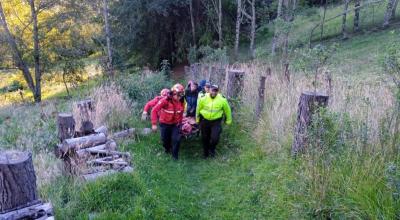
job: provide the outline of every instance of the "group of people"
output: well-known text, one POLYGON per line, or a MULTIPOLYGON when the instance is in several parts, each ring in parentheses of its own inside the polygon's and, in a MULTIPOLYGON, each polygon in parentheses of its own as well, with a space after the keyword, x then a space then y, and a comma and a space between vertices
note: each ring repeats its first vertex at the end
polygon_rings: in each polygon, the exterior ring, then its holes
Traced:
POLYGON ((158 130, 157 121, 160 128, 161 138, 166 153, 171 153, 173 158, 177 160, 180 146, 182 122, 184 118, 190 117, 194 118, 196 123, 199 124, 202 140, 204 157, 214 157, 216 148, 222 131, 222 122, 224 121, 229 126, 232 122, 231 109, 226 98, 220 93, 218 85, 212 85, 206 80, 202 80, 198 83, 190 80, 186 88, 180 84, 176 84, 170 89, 162 89, 160 95, 149 101, 145 106, 142 115, 142 120, 147 120, 150 116, 152 125, 152 129, 154 132, 158 130))

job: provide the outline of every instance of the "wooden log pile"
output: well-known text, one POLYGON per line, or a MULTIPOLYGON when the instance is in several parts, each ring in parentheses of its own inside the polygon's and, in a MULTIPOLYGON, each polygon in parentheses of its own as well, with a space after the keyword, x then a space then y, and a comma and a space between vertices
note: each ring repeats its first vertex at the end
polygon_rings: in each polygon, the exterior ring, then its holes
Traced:
MULTIPOLYGON (((117 172, 129 172, 133 170, 131 163, 131 155, 126 152, 121 152, 117 150, 117 143, 112 139, 107 136, 107 130, 104 125, 93 132, 93 133, 85 136, 66 139, 57 147, 58 156, 64 160, 65 170, 72 175, 79 176, 84 180, 93 180, 98 177, 117 172)), ((132 129, 129 129, 116 134, 120 134, 116 138, 127 136, 131 133, 132 129)))
POLYGON ((36 182, 36 177, 32 160, 32 154, 27 152, 13 151, 1 151, 0 156, 0 220, 29 219, 34 219, 49 220, 54 219, 53 214, 53 209, 51 204, 42 202, 38 197, 36 182))
MULTIPOLYGON (((71 114, 65 113, 60 113, 58 116, 58 127, 60 143, 56 146, 55 151, 56 156, 62 159, 64 163, 64 170, 68 174, 81 177, 82 179, 87 181, 96 179, 98 177, 118 172, 129 172, 133 171, 131 164, 131 155, 126 152, 120 152, 114 139, 129 137, 136 133, 136 129, 133 128, 115 133, 111 136, 108 135, 108 130, 105 125, 95 129, 92 128, 86 129, 82 133, 82 127, 77 131, 75 130, 75 122, 71 114)), ((82 109, 84 109, 86 113, 90 106, 86 102, 82 102, 82 109)), ((147 130, 137 132, 143 134, 148 133, 147 130)), ((91 122, 86 120, 83 124, 89 122, 91 125, 91 122)))

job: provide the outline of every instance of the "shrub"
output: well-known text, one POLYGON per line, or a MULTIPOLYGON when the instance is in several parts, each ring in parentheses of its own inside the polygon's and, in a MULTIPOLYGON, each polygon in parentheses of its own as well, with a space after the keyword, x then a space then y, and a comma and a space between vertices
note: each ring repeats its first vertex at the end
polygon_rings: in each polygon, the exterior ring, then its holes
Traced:
POLYGON ((139 74, 127 74, 125 73, 120 76, 117 82, 128 96, 130 100, 136 104, 139 109, 133 109, 138 110, 142 108, 147 101, 158 95, 160 91, 164 88, 171 88, 172 83, 167 77, 167 76, 161 73, 139 74))

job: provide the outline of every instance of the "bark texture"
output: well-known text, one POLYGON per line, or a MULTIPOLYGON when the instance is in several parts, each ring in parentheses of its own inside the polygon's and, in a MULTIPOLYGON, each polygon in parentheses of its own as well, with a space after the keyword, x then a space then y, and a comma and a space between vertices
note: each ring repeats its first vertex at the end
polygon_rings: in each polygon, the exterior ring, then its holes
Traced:
POLYGON ((75 120, 73 119, 73 115, 70 113, 59 113, 57 118, 58 136, 58 137, 61 143, 62 142, 66 139, 68 139, 74 137, 75 131, 75 120))

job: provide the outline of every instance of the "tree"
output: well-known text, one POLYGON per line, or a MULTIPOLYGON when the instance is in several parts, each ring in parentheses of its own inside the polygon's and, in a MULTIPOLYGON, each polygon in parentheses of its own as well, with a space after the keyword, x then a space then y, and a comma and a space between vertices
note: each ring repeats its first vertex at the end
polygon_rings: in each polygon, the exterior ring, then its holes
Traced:
POLYGON ((222 43, 222 0, 210 0, 212 4, 212 6, 217 16, 217 24, 218 40, 218 44, 219 48, 222 48, 223 44, 222 43))
POLYGON ((398 0, 388 0, 386 12, 385 11, 383 26, 384 28, 388 26, 390 22, 390 21, 393 17, 395 15, 395 11, 398 3, 398 0))
POLYGON ((35 85, 34 98, 35 102, 40 102, 41 100, 41 81, 42 73, 40 67, 40 54, 39 35, 38 26, 37 11, 35 7, 35 3, 34 0, 29 0, 30 10, 31 8, 31 13, 33 28, 33 35, 34 51, 33 58, 34 56, 35 81, 35 85))
POLYGON ((114 75, 113 70, 112 48, 111 45, 111 33, 109 25, 109 15, 108 4, 108 0, 103 0, 103 11, 104 27, 106 42, 107 53, 106 70, 109 76, 111 77, 114 75))
POLYGON ((26 62, 23 58, 23 55, 17 44, 15 38, 11 32, 8 25, 2 4, 0 1, 0 24, 5 32, 5 36, 12 52, 14 61, 16 63, 17 67, 23 74, 24 78, 27 83, 29 88, 33 94, 34 100, 36 102, 41 102, 41 90, 40 83, 41 75, 39 61, 40 63, 39 45, 37 23, 37 16, 36 11, 33 0, 30 0, 29 3, 31 10, 31 14, 33 26, 34 51, 35 69, 35 80, 36 80, 35 84, 33 78, 26 62))
MULTIPOLYGON (((297 1, 291 0, 279 0, 278 5, 278 10, 277 12, 278 16, 276 20, 275 18, 275 32, 274 37, 272 41, 272 54, 274 57, 277 47, 278 47, 280 42, 282 42, 283 58, 283 60, 287 60, 288 47, 289 35, 291 24, 294 19, 294 13, 296 6, 297 1)), ((286 63, 286 61, 283 62, 286 63)))
POLYGON ((350 0, 344 0, 344 4, 342 20, 342 37, 343 39, 347 39, 348 37, 346 29, 346 19, 348 11, 348 7, 350 2, 350 0))
POLYGON ((243 18, 246 18, 247 20, 250 24, 250 36, 249 34, 250 42, 249 49, 251 57, 254 59, 255 57, 254 43, 255 43, 256 21, 256 19, 255 0, 244 0, 244 2, 241 1, 243 0, 238 0, 237 3, 237 10, 236 27, 235 44, 234 49, 235 53, 235 57, 237 57, 238 51, 239 42, 240 34, 240 27, 242 22, 244 21, 243 18), (245 10, 249 7, 251 11, 250 13, 249 13, 245 10))
POLYGON ((360 27, 359 28, 360 18, 360 10, 361 0, 355 0, 355 4, 354 17, 354 31, 359 31, 360 27))
POLYGON ((238 55, 238 51, 240 36, 240 28, 242 21, 242 0, 237 0, 237 14, 236 18, 235 35, 234 53, 235 59, 236 59, 238 55))
POLYGON ((196 48, 196 33, 194 17, 193 12, 193 0, 189 0, 189 8, 190 16, 192 31, 192 41, 194 42, 192 42, 194 47, 196 48))

